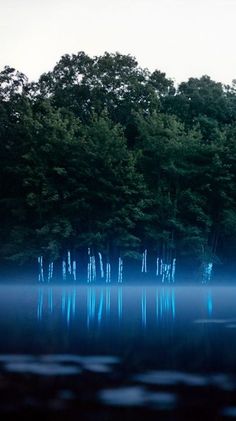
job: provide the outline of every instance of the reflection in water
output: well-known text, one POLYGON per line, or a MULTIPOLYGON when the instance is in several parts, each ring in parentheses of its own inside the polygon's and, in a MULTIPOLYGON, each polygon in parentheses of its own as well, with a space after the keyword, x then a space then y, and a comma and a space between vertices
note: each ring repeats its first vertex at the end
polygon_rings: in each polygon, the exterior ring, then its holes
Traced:
POLYGON ((126 419, 142 419, 150 408, 153 412, 151 419, 192 419, 192 412, 196 415, 195 419, 220 419, 224 416, 235 417, 236 363, 235 357, 236 337, 236 288, 152 286, 128 287, 121 285, 95 286, 57 287, 49 285, 1 287, 0 300, 0 314, 1 352, 0 359, 2 408, 14 407, 14 414, 26 407, 26 415, 19 418, 26 419, 34 406, 38 412, 44 403, 44 411, 55 407, 55 419, 59 414, 66 415, 63 408, 68 408, 69 417, 78 419, 86 413, 90 419, 103 419, 105 414, 115 421, 126 419), (170 411, 175 407, 177 412, 173 415, 170 411), (206 418, 199 411, 203 407, 206 418), (83 413, 72 413, 76 408, 83 413), (114 404, 119 407, 112 413, 114 404), (104 404, 109 405, 107 409, 100 406, 104 404))
POLYGON ((208 316, 210 317, 212 316, 213 308, 213 303, 211 290, 210 289, 207 293, 207 308, 208 316))
POLYGON ((37 312, 37 317, 40 321, 42 319, 43 305, 43 288, 39 288, 38 295, 37 312))
POLYGON ((175 319, 175 292, 173 289, 171 292, 171 310, 173 319, 175 319))
MULTIPOLYGON (((176 294, 177 290, 174 288, 152 288, 151 292, 148 288, 140 288, 134 295, 130 294, 129 290, 122 286, 116 287, 98 287, 88 286, 85 290, 78 287, 57 289, 45 286, 38 289, 37 312, 37 319, 42 320, 43 316, 49 316, 60 310, 63 319, 69 327, 72 320, 79 317, 83 319, 83 313, 87 320, 87 327, 100 326, 103 321, 122 322, 126 322, 129 317, 141 321, 142 328, 147 328, 153 320, 159 323, 166 320, 170 320, 174 321, 176 317, 176 294), (130 307, 134 305, 134 310, 130 307)), ((206 316, 210 318, 213 313, 213 299, 211 290, 203 290, 202 301, 202 305, 205 309, 206 316)))
POLYGON ((62 290, 61 305, 62 312, 63 316, 65 314, 66 302, 66 294, 64 289, 62 290))
POLYGON ((76 289, 73 290, 72 299, 72 311, 73 317, 75 317, 76 303, 76 289))
POLYGON ((70 323, 71 315, 71 296, 72 295, 68 294, 67 299, 67 308, 66 317, 67 325, 71 324, 70 323))
POLYGON ((118 290, 118 318, 120 322, 122 318, 123 308, 123 291, 122 287, 119 287, 118 290))
POLYGON ((142 326, 145 327, 146 327, 147 317, 147 302, 146 293, 146 289, 143 289, 142 292, 141 308, 142 316, 142 326))
POLYGON ((106 290, 106 317, 108 318, 110 316, 111 300, 111 292, 110 287, 107 287, 106 290))
POLYGON ((102 287, 100 294, 99 306, 98 311, 98 322, 100 325, 102 318, 103 310, 104 294, 103 288, 102 287))
POLYGON ((53 301, 52 288, 49 288, 48 291, 48 309, 51 314, 53 310, 53 301))
MULTIPOLYGON (((106 287, 98 288, 89 286, 86 290, 86 303, 87 325, 88 328, 97 321, 99 326, 103 319, 109 320, 112 309, 116 307, 116 311, 112 312, 113 318, 116 313, 118 322, 121 322, 123 318, 123 293, 126 299, 126 291, 121 287, 106 287)), ((60 307, 62 316, 68 326, 70 325, 72 316, 74 319, 78 307, 77 318, 81 311, 78 301, 79 298, 83 300, 84 295, 80 292, 79 288, 63 288, 57 292, 56 297, 54 297, 55 290, 51 287, 40 287, 38 290, 37 315, 38 320, 42 319, 43 315, 49 315, 53 313, 56 307, 56 311, 58 311, 58 306, 55 307, 56 299, 61 301, 60 307)), ((140 295, 141 305, 141 323, 143 327, 147 327, 147 314, 149 303, 151 307, 154 299, 155 310, 150 311, 150 319, 156 315, 156 321, 161 320, 170 316, 174 321, 176 312, 175 297, 175 290, 171 288, 168 289, 164 288, 159 289, 155 287, 153 296, 149 294, 147 299, 147 288, 142 288, 133 298, 134 303, 140 295)), ((210 314, 210 307, 212 310, 212 297, 208 293, 207 297, 208 303, 208 314, 210 314)), ((125 312, 126 317, 129 316, 129 312, 125 312)), ((136 314, 138 320, 140 315, 136 314)), ((130 310, 128 305, 127 310, 130 310)))
POLYGON ((160 294, 158 290, 156 292, 156 316, 157 320, 162 320, 168 317, 174 320, 176 316, 175 294, 175 289, 170 289, 162 288, 160 292, 160 294))
POLYGON ((95 289, 92 287, 88 287, 87 292, 87 327, 89 327, 91 322, 93 321, 95 317, 96 303, 96 298, 95 289))

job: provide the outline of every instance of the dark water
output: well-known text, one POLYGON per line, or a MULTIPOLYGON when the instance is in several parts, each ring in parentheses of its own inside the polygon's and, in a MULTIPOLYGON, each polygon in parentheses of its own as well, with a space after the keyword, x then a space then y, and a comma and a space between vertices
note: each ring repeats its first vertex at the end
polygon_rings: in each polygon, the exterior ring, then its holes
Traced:
POLYGON ((173 420, 207 419, 212 420, 236 418, 236 288, 206 287, 113 287, 0 286, 0 413, 7 415, 15 412, 26 420, 39 413, 51 419, 63 419, 67 416, 71 419, 105 420, 136 419, 167 419, 173 420))

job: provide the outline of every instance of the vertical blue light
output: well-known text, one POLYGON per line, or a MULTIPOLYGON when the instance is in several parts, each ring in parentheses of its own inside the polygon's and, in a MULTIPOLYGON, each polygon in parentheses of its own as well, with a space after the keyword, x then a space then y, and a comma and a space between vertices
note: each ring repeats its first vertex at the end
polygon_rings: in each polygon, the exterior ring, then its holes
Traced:
POLYGON ((142 292, 142 324, 145 328, 146 327, 147 317, 147 310, 146 293, 146 289, 143 289, 142 292))
POLYGON ((53 310, 53 301, 52 288, 49 288, 48 291, 48 308, 50 312, 51 314, 53 310))
POLYGON ((75 316, 76 304, 76 290, 74 287, 72 297, 72 311, 73 317, 75 316))
POLYGON ((160 295, 160 317, 162 320, 163 312, 163 303, 164 293, 162 288, 160 295))
POLYGON ((175 298, 175 292, 173 288, 172 290, 172 294, 171 298, 172 304, 172 313, 173 319, 175 319, 176 313, 175 298))
POLYGON ((96 305, 96 292, 94 288, 92 288, 91 295, 91 315, 93 321, 95 319, 96 305))
POLYGON ((169 290, 168 290, 166 291, 165 292, 165 308, 167 315, 169 315, 170 305, 169 290))
POLYGON ((68 293, 67 302, 67 323, 68 327, 70 325, 71 313, 71 295, 72 294, 68 293))
POLYGON ((61 302, 62 314, 64 317, 66 306, 66 294, 64 288, 62 291, 62 300, 61 302))
POLYGON ((123 292, 122 287, 119 287, 118 290, 118 316, 120 322, 122 318, 123 308, 123 292))
POLYGON ((99 306, 98 313, 98 323, 100 324, 102 319, 103 307, 104 296, 103 289, 101 291, 99 306))
POLYGON ((211 291, 208 291, 207 296, 207 308, 208 316, 211 317, 213 312, 213 303, 211 291))
POLYGON ((156 289, 156 318, 158 322, 159 316, 159 304, 158 299, 159 301, 158 293, 158 289, 156 289))
POLYGON ((87 326, 89 329, 90 323, 91 314, 92 300, 91 291, 91 287, 88 287, 87 290, 87 326))
POLYGON ((43 305, 43 291, 40 287, 38 294, 38 299, 37 312, 37 316, 38 320, 41 320, 42 319, 43 305))
POLYGON ((106 287, 106 316, 109 316, 110 314, 110 287, 106 287))

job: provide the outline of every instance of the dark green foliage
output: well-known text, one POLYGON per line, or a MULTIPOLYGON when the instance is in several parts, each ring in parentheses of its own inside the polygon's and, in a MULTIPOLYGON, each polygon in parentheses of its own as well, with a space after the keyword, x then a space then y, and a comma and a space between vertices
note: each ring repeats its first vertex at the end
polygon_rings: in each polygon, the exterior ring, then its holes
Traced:
POLYGON ((54 260, 60 257, 68 250, 81 250, 87 247, 101 251, 108 256, 137 256, 146 248, 168 260, 175 257, 200 263, 207 261, 224 262, 236 247, 236 98, 235 84, 227 86, 214 82, 207 76, 182 83, 175 89, 173 82, 165 77, 164 73, 140 68, 133 57, 106 53, 100 57, 91 58, 82 52, 75 55, 64 55, 52 72, 42 75, 37 83, 29 83, 24 75, 7 66, 0 74, 0 190, 0 259, 27 262, 33 261, 40 254, 54 260))

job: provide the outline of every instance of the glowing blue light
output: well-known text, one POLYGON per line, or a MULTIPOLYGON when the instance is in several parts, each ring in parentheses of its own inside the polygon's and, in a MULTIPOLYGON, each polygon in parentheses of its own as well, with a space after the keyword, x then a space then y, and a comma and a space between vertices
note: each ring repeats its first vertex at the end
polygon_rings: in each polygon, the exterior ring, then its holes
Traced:
POLYGON ((39 321, 40 320, 42 319, 43 305, 43 291, 40 287, 39 291, 38 298, 37 313, 37 317, 39 321))
POLYGON ((175 302, 175 292, 176 291, 172 290, 172 298, 171 296, 172 304, 172 312, 173 318, 174 320, 176 315, 175 302))
POLYGON ((69 327, 71 316, 71 298, 70 294, 68 294, 67 301, 67 324, 69 327))
POLYGON ((53 300, 52 289, 51 287, 48 291, 48 308, 51 313, 52 313, 53 309, 53 300))
POLYGON ((123 292, 122 287, 119 287, 118 290, 118 316, 120 322, 122 318, 123 308, 123 292))
POLYGON ((72 311, 73 317, 75 316, 76 304, 76 290, 74 287, 73 291, 72 300, 72 311))
POLYGON ((207 295, 207 306, 208 316, 210 317, 212 315, 213 311, 213 303, 211 291, 209 291, 207 295))
POLYGON ((142 293, 142 324, 145 328, 146 327, 147 317, 147 309, 146 294, 146 290, 143 290, 142 293))
POLYGON ((103 294, 103 290, 101 290, 100 300, 98 314, 98 321, 100 325, 102 319, 103 305, 104 298, 103 294))
POLYGON ((108 316, 110 313, 110 289, 108 286, 106 289, 106 315, 108 316))

